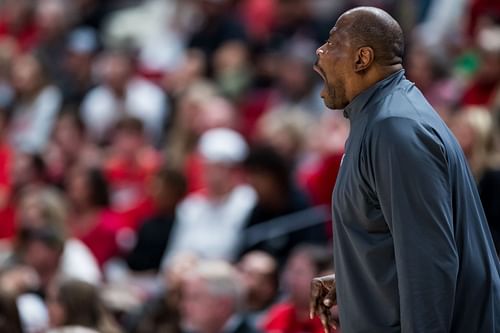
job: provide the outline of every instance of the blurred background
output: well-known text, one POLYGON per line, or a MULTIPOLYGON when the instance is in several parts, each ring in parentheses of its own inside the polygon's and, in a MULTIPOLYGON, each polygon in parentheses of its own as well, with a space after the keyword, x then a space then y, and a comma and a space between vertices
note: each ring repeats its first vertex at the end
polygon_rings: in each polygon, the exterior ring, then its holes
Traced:
POLYGON ((493 0, 75 0, 0 0, 0 332, 62 332, 321 333, 321 323, 308 318, 309 283, 312 277, 333 272, 332 246, 331 196, 350 126, 340 112, 326 110, 319 95, 323 82, 312 70, 316 49, 324 42, 340 13, 355 6, 368 5, 384 8, 400 22, 406 37, 405 75, 419 88, 456 135, 471 166, 496 246, 500 248, 500 39, 500 1, 493 0))

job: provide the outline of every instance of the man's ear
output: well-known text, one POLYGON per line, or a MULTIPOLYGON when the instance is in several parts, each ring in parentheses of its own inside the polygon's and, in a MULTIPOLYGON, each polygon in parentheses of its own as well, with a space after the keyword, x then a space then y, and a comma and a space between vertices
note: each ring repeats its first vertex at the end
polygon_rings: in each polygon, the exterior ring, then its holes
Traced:
POLYGON ((374 51, 371 47, 365 46, 367 47, 362 47, 357 50, 355 56, 354 71, 356 72, 363 71, 370 67, 374 60, 374 51))

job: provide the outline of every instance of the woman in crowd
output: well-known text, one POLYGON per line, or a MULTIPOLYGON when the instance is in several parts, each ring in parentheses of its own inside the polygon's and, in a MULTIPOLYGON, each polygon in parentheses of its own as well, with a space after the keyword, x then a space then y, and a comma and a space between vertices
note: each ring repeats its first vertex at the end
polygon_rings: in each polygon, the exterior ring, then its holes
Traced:
POLYGON ((50 323, 53 328, 58 328, 52 332, 71 332, 71 328, 74 332, 78 332, 77 327, 90 329, 94 332, 107 333, 117 333, 121 332, 110 315, 106 310, 100 298, 98 290, 94 286, 79 280, 69 280, 56 283, 49 289, 47 300, 47 305, 49 312, 50 323))
POLYGON ((62 96, 59 89, 49 83, 49 79, 40 60, 32 55, 25 55, 16 59, 13 64, 12 71, 12 82, 16 92, 16 96, 14 103, 12 118, 10 122, 9 129, 10 139, 14 147, 24 152, 31 153, 41 152, 45 148, 54 125, 56 118, 61 106, 62 96))
POLYGON ((57 263, 57 274, 67 278, 76 278, 94 284, 99 284, 101 281, 101 274, 96 260, 88 247, 79 240, 69 236, 66 224, 68 213, 67 203, 62 194, 57 189, 49 187, 41 188, 28 188, 22 192, 19 200, 17 216, 18 234, 18 245, 21 246, 26 237, 31 233, 41 232, 47 235, 51 234, 63 243, 62 253, 57 263))
POLYGON ((81 240, 91 250, 101 268, 109 259, 119 254, 118 237, 118 232, 125 224, 122 216, 114 212, 109 208, 110 202, 108 189, 108 185, 101 171, 97 169, 93 169, 77 167, 69 174, 66 183, 67 191, 70 204, 70 216, 68 220, 68 227, 72 236, 81 240))
POLYGON ((494 125, 492 115, 487 109, 478 108, 468 108, 460 110, 451 120, 450 125, 462 148, 469 163, 470 168, 476 179, 483 206, 497 250, 500 253, 500 193, 498 190, 500 187, 500 156, 496 150, 494 139, 494 125))
POLYGON ((101 281, 101 274, 95 258, 87 247, 82 242, 67 235, 65 224, 67 213, 65 203, 60 193, 52 188, 32 188, 28 187, 21 193, 16 214, 17 233, 12 251, 1 264, 4 269, 1 281, 2 287, 7 288, 14 293, 20 294, 31 291, 35 291, 45 295, 47 288, 55 279, 60 277, 69 278, 76 278, 98 285, 101 281))

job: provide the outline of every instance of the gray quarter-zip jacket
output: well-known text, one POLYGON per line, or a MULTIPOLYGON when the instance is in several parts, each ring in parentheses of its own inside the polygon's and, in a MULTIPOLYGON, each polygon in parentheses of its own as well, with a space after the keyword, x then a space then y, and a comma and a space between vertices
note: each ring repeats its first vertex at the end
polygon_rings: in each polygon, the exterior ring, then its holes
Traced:
POLYGON ((445 124, 416 87, 404 77, 404 71, 400 70, 362 92, 344 109, 344 115, 350 120, 351 130, 345 149, 345 154, 333 193, 334 249, 340 322, 343 333, 387 333, 391 332, 440 333, 500 333, 500 267, 474 180, 460 146, 445 124))

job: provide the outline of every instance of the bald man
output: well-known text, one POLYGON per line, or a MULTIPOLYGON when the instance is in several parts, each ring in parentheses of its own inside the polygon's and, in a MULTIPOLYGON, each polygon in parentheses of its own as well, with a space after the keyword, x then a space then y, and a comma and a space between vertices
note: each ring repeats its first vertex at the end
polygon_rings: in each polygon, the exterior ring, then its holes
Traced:
POLYGON ((432 332, 500 332, 500 268, 474 181, 460 147, 444 123, 412 82, 405 79, 402 63, 404 44, 401 28, 391 16, 379 9, 361 6, 344 13, 331 30, 328 40, 317 51, 317 62, 314 68, 324 80, 324 88, 320 94, 330 109, 341 109, 351 123, 351 132, 345 146, 345 154, 333 195, 335 277, 324 277, 313 280, 311 295, 311 316, 319 315, 325 326, 334 323, 329 310, 338 300, 339 320, 343 333, 432 332))

